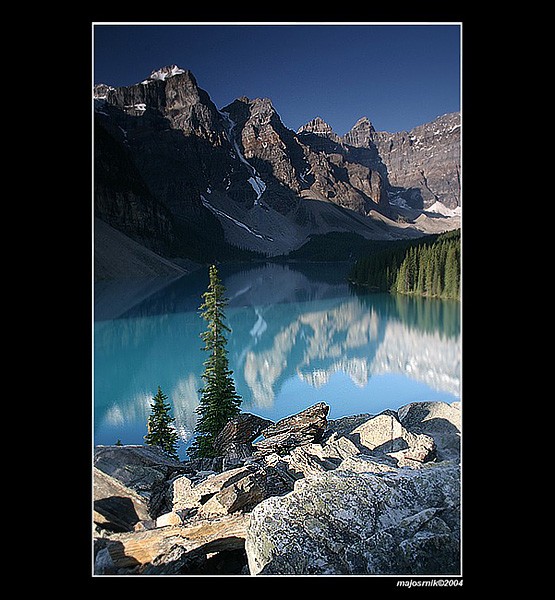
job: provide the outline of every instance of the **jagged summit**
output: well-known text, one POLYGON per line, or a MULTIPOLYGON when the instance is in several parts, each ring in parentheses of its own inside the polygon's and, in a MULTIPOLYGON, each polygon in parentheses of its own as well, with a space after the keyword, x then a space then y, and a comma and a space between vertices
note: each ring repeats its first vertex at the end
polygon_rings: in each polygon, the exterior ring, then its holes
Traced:
POLYGON ((330 136, 330 133, 332 136, 336 135, 333 130, 331 126, 320 117, 318 116, 313 119, 298 129, 297 133, 311 133, 321 135, 330 136))
POLYGON ((187 71, 174 64, 151 71, 150 75, 143 83, 147 82, 151 80, 165 80, 176 75, 187 73, 187 71))
POLYGON ((344 142, 350 145, 358 147, 368 147, 373 138, 376 131, 370 120, 366 116, 362 116, 354 125, 349 132, 347 132, 343 138, 344 142))
POLYGON ((370 130, 374 132, 376 131, 372 123, 368 117, 364 116, 357 120, 357 121, 353 127, 352 126, 351 131, 357 129, 366 129, 370 130))
POLYGON ((99 100, 106 100, 109 91, 116 89, 113 87, 103 83, 99 83, 94 85, 93 91, 93 95, 94 99, 99 100))
POLYGON ((299 247, 311 236, 341 230, 372 239, 392 239, 412 237, 425 230, 438 231, 457 223, 459 200, 459 161, 460 119, 446 117, 408 132, 393 134, 376 132, 368 117, 361 117, 346 136, 341 136, 319 115, 294 132, 283 123, 270 98, 242 96, 219 110, 206 91, 199 87, 192 72, 173 64, 152 71, 148 79, 132 85, 113 87, 103 82, 94 86, 95 144, 95 216, 156 253, 162 251, 171 259, 168 238, 177 257, 204 261, 207 257, 222 256, 235 247, 275 256, 299 247))

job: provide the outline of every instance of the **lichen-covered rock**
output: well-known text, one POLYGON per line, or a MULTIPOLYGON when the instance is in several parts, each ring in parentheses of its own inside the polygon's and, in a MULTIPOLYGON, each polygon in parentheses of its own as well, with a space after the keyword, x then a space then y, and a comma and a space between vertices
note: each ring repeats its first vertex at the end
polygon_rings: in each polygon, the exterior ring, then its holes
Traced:
POLYGON ((331 575, 362 574, 460 574, 460 473, 457 465, 435 465, 418 469, 397 469, 391 472, 377 473, 336 470, 298 481, 293 492, 282 497, 273 497, 259 504, 253 511, 245 545, 251 574, 326 574, 331 575))

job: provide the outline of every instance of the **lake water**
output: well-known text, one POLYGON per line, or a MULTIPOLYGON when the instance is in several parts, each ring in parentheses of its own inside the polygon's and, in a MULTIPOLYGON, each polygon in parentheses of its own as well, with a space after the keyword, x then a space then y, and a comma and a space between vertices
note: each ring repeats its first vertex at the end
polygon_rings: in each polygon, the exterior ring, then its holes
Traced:
MULTIPOLYGON (((438 400, 449 402, 460 400, 461 370, 460 302, 355 292, 346 281, 347 264, 265 264, 254 266, 226 265, 219 267, 229 301, 226 313, 229 328, 228 352, 237 390, 243 399, 241 409, 275 421, 321 401, 330 405, 329 419, 361 413, 376 414, 388 408, 395 409, 414 401, 438 400)), ((94 444, 143 444, 152 399, 159 385, 168 398, 181 439, 179 453, 184 458, 194 430, 205 356, 200 335, 206 324, 197 311, 208 282, 207 268, 173 281, 161 279, 96 284, 94 320, 94 444)))

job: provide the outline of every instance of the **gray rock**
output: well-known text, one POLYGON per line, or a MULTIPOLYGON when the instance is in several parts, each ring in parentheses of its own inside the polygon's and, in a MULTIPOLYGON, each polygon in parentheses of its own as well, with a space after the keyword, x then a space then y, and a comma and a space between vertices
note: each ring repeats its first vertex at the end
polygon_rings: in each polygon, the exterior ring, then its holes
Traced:
POLYGON ((439 460, 460 460, 460 443, 462 427, 462 417, 461 402, 455 402, 451 404, 443 402, 417 402, 401 407, 398 411, 400 421, 403 426, 413 432, 427 435, 433 438, 437 449, 437 456, 439 460))
POLYGON ((225 454, 230 444, 250 444, 257 438, 264 429, 272 425, 272 421, 250 413, 241 413, 230 420, 214 440, 214 447, 217 453, 225 454))
POLYGON ((356 445, 346 436, 338 436, 334 432, 326 441, 322 448, 322 457, 328 459, 340 461, 350 457, 355 456, 360 453, 360 452, 356 445))
POLYGON ((387 169, 390 185, 404 190, 400 194, 416 208, 426 208, 438 201, 450 208, 460 205, 460 135, 461 129, 460 113, 456 112, 441 116, 429 123, 416 127, 410 131, 392 133, 384 132, 373 132, 369 143, 374 145, 387 169))
POLYGON ((433 466, 414 469, 403 469, 380 473, 341 471, 330 471, 311 478, 297 481, 293 492, 282 497, 272 497, 259 504, 252 512, 245 546, 251 574, 296 575, 396 574, 411 575, 460 573, 460 473, 457 465, 433 466))
POLYGON ((198 515, 204 518, 212 518, 222 515, 232 514, 238 512, 249 512, 264 499, 288 492, 290 488, 271 467, 262 467, 248 466, 240 478, 235 477, 224 484, 220 490, 216 493, 199 508, 198 515))
POLYGON ((146 500, 133 490, 124 485, 119 481, 94 467, 93 472, 93 497, 94 523, 101 527, 113 531, 131 531, 137 522, 150 519, 146 500))
POLYGON ((128 445, 130 446, 97 446, 94 451, 94 466, 105 473, 113 477, 142 496, 147 499, 150 515, 154 518, 170 509, 166 503, 167 481, 177 474, 187 472, 187 467, 182 463, 170 458, 157 448, 152 446, 128 445))
POLYGON ((222 470, 226 470, 232 468, 243 465, 247 459, 251 457, 253 453, 252 443, 245 444, 232 442, 233 443, 228 444, 222 458, 222 470))
POLYGON ((94 566, 94 571, 96 575, 113 575, 117 573, 117 569, 112 560, 107 548, 101 548, 97 553, 95 557, 94 566))
POLYGON ((335 433, 339 436, 344 436, 351 433, 358 426, 375 416, 369 413, 355 415, 342 417, 338 419, 328 421, 328 433, 331 434, 335 433))
POLYGON ((387 454, 396 458, 400 461, 399 466, 403 466, 409 461, 426 462, 432 460, 436 457, 436 450, 433 438, 424 434, 415 434, 404 428, 393 411, 386 411, 370 419, 357 427, 349 434, 349 438, 361 449, 372 454, 387 454))
POLYGON ((344 459, 337 468, 337 471, 347 471, 355 473, 375 473, 396 472, 398 469, 397 461, 391 458, 386 455, 373 457, 365 454, 361 454, 344 459))
POLYGON ((187 462, 187 467, 190 471, 195 472, 218 472, 222 471, 223 467, 223 456, 217 456, 212 458, 199 458, 193 459, 187 462))
POLYGON ((200 482, 195 484, 188 476, 181 476, 172 481, 172 510, 177 511, 181 511, 197 509, 226 485, 244 477, 249 472, 247 467, 240 467, 219 473, 210 475, 200 482))
POLYGON ((198 515, 204 518, 208 518, 240 511, 244 512, 250 510, 263 499, 288 492, 292 487, 291 483, 287 481, 269 464, 254 463, 209 476, 199 483, 194 484, 188 476, 182 476, 175 479, 172 484, 173 497, 172 502, 172 511, 188 516, 198 515))
POLYGON ((295 480, 303 477, 310 477, 321 473, 336 467, 337 465, 324 458, 321 446, 314 444, 307 444, 294 448, 290 453, 282 458, 287 465, 288 471, 295 480))
POLYGON ((294 415, 285 418, 266 428, 262 432, 264 439, 254 444, 255 451, 261 454, 269 454, 275 452, 283 454, 300 445, 322 441, 321 440, 327 427, 327 415, 330 407, 324 403, 320 402, 294 415))

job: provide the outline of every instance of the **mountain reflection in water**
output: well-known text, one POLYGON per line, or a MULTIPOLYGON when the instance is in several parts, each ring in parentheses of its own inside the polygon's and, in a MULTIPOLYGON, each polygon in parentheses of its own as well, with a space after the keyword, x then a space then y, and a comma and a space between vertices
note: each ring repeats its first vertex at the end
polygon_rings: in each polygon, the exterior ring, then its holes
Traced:
MULTIPOLYGON (((231 329, 228 342, 229 359, 239 393, 243 399, 242 409, 276 421, 322 400, 330 405, 330 418, 365 412, 375 414, 387 408, 395 409, 409 402, 423 400, 459 400, 461 360, 460 306, 458 302, 390 295, 357 293, 346 281, 349 264, 284 265, 269 263, 252 268, 225 265, 219 268, 229 299, 227 322, 231 329)), ((204 356, 200 334, 205 325, 197 310, 209 278, 204 269, 178 280, 128 284, 152 292, 145 298, 135 292, 127 294, 128 305, 121 285, 101 284, 95 289, 94 368, 95 444, 113 444, 119 438, 124 444, 143 443, 151 400, 159 384, 169 399, 182 440, 182 456, 194 430, 204 356)))

